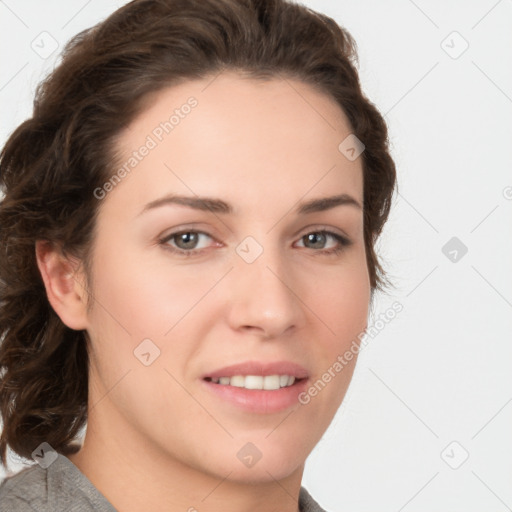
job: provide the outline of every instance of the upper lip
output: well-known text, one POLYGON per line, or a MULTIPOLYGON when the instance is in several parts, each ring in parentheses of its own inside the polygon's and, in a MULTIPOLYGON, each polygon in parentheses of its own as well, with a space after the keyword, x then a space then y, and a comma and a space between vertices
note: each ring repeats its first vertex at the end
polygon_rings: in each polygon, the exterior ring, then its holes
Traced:
POLYGON ((276 375, 286 375, 293 376, 297 379, 307 378, 308 374, 307 370, 299 364, 287 361, 266 362, 254 361, 248 361, 236 364, 221 368, 204 375, 203 378, 211 378, 230 377, 238 375, 246 376, 247 375, 265 376, 276 375))

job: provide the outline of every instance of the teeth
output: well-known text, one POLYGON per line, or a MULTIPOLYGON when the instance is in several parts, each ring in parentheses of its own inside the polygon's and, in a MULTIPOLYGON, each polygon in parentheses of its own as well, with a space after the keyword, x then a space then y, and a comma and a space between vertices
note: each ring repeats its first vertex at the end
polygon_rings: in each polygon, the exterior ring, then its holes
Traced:
POLYGON ((230 382, 229 384, 236 387, 244 387, 245 379, 243 376, 234 376, 230 378, 230 382))
POLYGON ((224 385, 230 385, 236 387, 242 387, 248 389, 252 389, 275 390, 293 385, 296 377, 287 375, 282 375, 260 376, 250 375, 244 376, 238 375, 230 377, 211 378, 212 382, 224 385))

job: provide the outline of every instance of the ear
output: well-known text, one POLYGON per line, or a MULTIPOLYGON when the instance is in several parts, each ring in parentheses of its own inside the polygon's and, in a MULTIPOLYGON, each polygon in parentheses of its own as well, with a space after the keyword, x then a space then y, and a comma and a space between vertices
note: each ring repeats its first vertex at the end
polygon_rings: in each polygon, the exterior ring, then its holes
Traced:
POLYGON ((65 257, 60 250, 52 246, 50 242, 42 240, 37 240, 35 246, 37 264, 45 286, 48 299, 53 309, 65 325, 74 330, 84 330, 88 327, 87 314, 87 292, 84 287, 85 283, 82 272, 78 272, 79 261, 65 257))

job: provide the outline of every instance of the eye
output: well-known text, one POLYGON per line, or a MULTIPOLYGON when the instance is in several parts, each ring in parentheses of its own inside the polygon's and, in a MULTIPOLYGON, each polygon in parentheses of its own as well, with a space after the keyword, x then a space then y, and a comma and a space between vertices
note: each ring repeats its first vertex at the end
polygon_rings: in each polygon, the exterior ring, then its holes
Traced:
POLYGON ((204 236, 208 238, 213 238, 206 233, 192 230, 182 231, 173 233, 158 241, 166 249, 187 257, 201 252, 204 247, 197 248, 197 244, 201 237, 204 236), (167 243, 171 241, 175 241, 177 248, 167 243))
MULTIPOLYGON (((185 230, 172 233, 159 240, 159 244, 165 249, 180 256, 189 257, 201 254, 209 246, 198 247, 201 237, 212 239, 214 238, 207 233, 194 230, 185 230)), ((310 232, 300 238, 300 240, 313 245, 313 247, 305 247, 313 249, 313 252, 322 255, 338 255, 353 243, 348 238, 327 230, 324 229, 310 232), (333 247, 326 249, 323 247, 329 239, 336 241, 333 247)))
POLYGON ((353 243, 348 238, 333 232, 326 230, 320 230, 311 232, 301 237, 300 241, 306 241, 306 243, 316 245, 315 249, 321 249, 314 252, 326 255, 338 255, 353 243), (323 246, 329 238, 337 243, 333 247, 326 249, 317 246, 319 245, 323 246))

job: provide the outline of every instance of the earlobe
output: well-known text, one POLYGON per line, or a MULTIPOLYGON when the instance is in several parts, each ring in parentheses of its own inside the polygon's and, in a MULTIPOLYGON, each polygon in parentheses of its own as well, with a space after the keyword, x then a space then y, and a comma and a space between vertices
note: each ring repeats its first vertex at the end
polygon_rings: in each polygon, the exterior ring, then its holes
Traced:
POLYGON ((78 263, 66 257, 48 241, 38 240, 35 245, 35 249, 37 264, 46 289, 46 293, 51 306, 65 325, 74 330, 83 330, 87 328, 86 295, 87 293, 77 273, 78 263))

